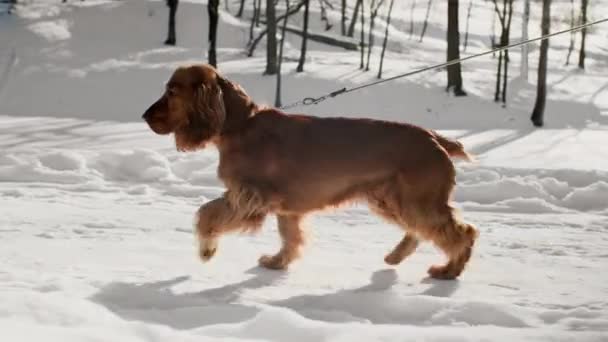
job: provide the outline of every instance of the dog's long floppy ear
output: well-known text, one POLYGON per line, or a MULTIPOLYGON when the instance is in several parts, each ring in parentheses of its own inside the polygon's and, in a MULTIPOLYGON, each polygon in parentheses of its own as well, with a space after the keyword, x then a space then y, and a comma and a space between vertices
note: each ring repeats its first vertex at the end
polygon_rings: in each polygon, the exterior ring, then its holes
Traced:
POLYGON ((220 134, 226 120, 226 111, 224 103, 224 96, 221 88, 215 81, 205 82, 201 80, 193 84, 194 90, 194 97, 188 112, 187 123, 182 128, 175 132, 176 145, 178 150, 183 151, 192 151, 201 148, 212 138, 220 134))
POLYGON ((220 87, 223 94, 226 116, 222 131, 227 132, 238 130, 258 109, 258 107, 251 98, 240 85, 227 79, 221 75, 217 73, 217 82, 220 87))
POLYGON ((207 84, 203 81, 196 89, 194 104, 195 106, 195 111, 198 116, 197 118, 190 118, 193 120, 202 119, 209 130, 210 137, 220 133, 226 119, 226 110, 224 102, 224 94, 218 82, 209 82, 212 84, 207 84))

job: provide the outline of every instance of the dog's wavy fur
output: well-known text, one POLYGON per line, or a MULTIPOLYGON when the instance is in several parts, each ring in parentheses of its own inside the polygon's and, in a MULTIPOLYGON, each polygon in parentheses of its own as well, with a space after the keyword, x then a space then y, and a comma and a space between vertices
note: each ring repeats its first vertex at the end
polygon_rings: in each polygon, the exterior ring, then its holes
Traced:
POLYGON ((433 131, 409 124, 367 119, 327 118, 282 113, 279 109, 258 107, 239 85, 228 80, 207 64, 179 67, 172 76, 162 97, 152 105, 143 116, 153 131, 159 134, 174 133, 177 150, 194 151, 212 143, 218 148, 220 157, 218 175, 228 189, 224 195, 201 206, 196 221, 196 230, 200 244, 199 252, 202 260, 208 260, 216 253, 219 239, 223 234, 240 231, 258 231, 268 213, 276 215, 283 246, 277 254, 260 258, 259 263, 267 268, 284 269, 300 255, 305 238, 300 222, 305 214, 357 200, 366 201, 373 212, 404 229, 404 237, 384 259, 388 264, 398 264, 416 249, 420 240, 430 240, 445 253, 449 260, 445 265, 430 267, 429 274, 436 278, 451 279, 460 275, 468 261, 478 233, 473 226, 460 220, 449 203, 455 180, 455 170, 450 157, 471 160, 460 142, 444 137, 433 131))

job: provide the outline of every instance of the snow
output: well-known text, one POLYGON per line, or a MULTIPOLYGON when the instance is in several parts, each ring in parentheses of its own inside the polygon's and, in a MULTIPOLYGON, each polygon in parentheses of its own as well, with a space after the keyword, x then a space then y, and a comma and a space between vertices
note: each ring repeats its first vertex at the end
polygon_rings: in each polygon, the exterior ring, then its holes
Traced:
POLYGON ((29 26, 30 30, 50 41, 57 41, 69 39, 71 36, 68 24, 66 20, 59 20, 57 21, 46 21, 38 22, 29 26))
MULTIPOLYGON (((303 257, 284 273, 257 268, 257 257, 280 248, 275 220, 268 218, 260 235, 235 235, 224 238, 213 261, 202 265, 197 258, 192 224, 197 207, 225 191, 216 174, 217 150, 177 153, 171 137, 154 135, 138 117, 158 95, 175 65, 200 61, 206 48, 205 10, 200 1, 181 1, 178 13, 178 47, 163 47, 167 10, 163 1, 78 1, 40 0, 18 6, 16 15, 0 14, 0 64, 0 265, 0 326, 3 340, 12 341, 440 341, 608 341, 608 235, 608 87, 607 26, 598 26, 589 32, 587 71, 564 66, 569 35, 551 40, 546 129, 531 129, 528 117, 534 100, 534 75, 529 82, 518 78, 519 53, 513 53, 508 107, 492 103, 495 61, 487 56, 462 67, 468 98, 454 98, 444 93, 445 71, 427 73, 294 110, 319 115, 365 116, 420 124, 460 140, 476 157, 477 163, 457 162, 456 208, 481 231, 471 263, 458 281, 436 281, 425 276, 429 266, 443 261, 440 252, 426 243, 398 267, 384 265, 383 256, 401 239, 401 233, 359 204, 311 216, 307 222, 310 238, 303 257)), ((311 42, 305 74, 294 73, 300 38, 288 36, 284 82, 284 103, 375 80, 375 74, 358 71, 359 55, 311 42)), ((386 77, 444 59, 445 2, 434 2, 428 31, 423 43, 408 39, 410 2, 396 2, 385 69, 386 77)), ((243 55, 249 26, 222 10, 218 56, 221 71, 238 82, 260 103, 273 103, 274 78, 261 76, 264 66, 263 45, 251 59, 243 55)), ((491 3, 475 3, 466 55, 487 49, 491 3)), ((531 36, 539 34, 540 5, 532 1, 531 36)), ((595 17, 608 10, 607 2, 590 2, 595 17)), ((569 1, 555 1, 554 13, 569 13, 569 1)), ((312 30, 321 31, 317 5, 313 2, 312 30)), ((379 41, 386 25, 379 17, 375 33, 379 41)), ((423 19, 426 6, 420 2, 414 16, 423 19)), ((339 12, 329 10, 330 21, 339 25, 339 12)), ((517 4, 513 27, 520 28, 519 17, 517 4)), ((564 28, 568 23, 555 19, 554 28, 564 28)), ((417 19, 415 36, 419 34, 422 19, 417 19)), ((531 67, 538 51, 533 44, 531 67)), ((289 22, 299 26, 299 16, 289 22)))

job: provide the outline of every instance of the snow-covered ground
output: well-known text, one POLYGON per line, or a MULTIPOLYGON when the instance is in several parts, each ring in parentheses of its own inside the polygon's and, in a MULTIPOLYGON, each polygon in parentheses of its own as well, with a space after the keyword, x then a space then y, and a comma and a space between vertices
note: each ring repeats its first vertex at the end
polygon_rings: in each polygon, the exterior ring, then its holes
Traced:
MULTIPOLYGON (((589 34, 587 71, 563 66, 569 36, 551 40, 547 128, 531 129, 528 118, 534 99, 534 68, 528 83, 518 77, 519 52, 513 54, 508 108, 492 103, 495 61, 488 56, 463 66, 467 98, 452 98, 443 91, 445 72, 432 72, 296 110, 318 115, 366 116, 421 124, 460 139, 478 158, 477 164, 458 163, 458 184, 454 198, 465 219, 475 224, 481 233, 472 261, 459 281, 436 281, 426 277, 427 266, 442 261, 442 255, 427 244, 396 268, 383 264, 383 256, 400 240, 400 231, 370 214, 364 206, 357 205, 309 217, 310 238, 304 257, 283 273, 257 268, 257 258, 280 247, 274 219, 268 219, 261 235, 227 236, 216 258, 204 265, 197 259, 192 228, 193 214, 200 205, 224 191, 216 177, 217 155, 212 149, 187 154, 177 153, 170 138, 154 135, 138 118, 163 89, 163 83, 176 65, 203 60, 206 34, 206 9, 199 1, 181 2, 178 14, 178 47, 163 47, 167 11, 162 1, 71 1, 39 0, 18 7, 16 16, 0 15, 0 308, 0 341, 447 341, 604 341, 608 340, 608 63, 608 26, 597 27, 589 34)), ((288 39, 284 102, 373 80, 376 72, 360 73, 357 54, 312 43, 306 74, 294 74, 299 39, 288 39)), ((385 73, 386 77, 444 59, 445 2, 434 4, 427 36, 422 44, 408 38, 410 1, 398 1, 385 73)), ((273 103, 274 78, 263 77, 263 47, 249 60, 243 54, 248 25, 222 11, 219 51, 220 69, 262 103, 273 103)), ((475 2, 467 55, 487 48, 491 20, 489 2, 475 2)), ((565 28, 570 1, 554 1, 554 28, 565 28)), ((594 20, 608 12, 608 1, 590 2, 594 20)), ((538 35, 539 5, 534 1, 530 36, 538 35)), ((415 29, 419 33, 426 3, 418 1, 415 29)), ((314 30, 322 26, 314 0, 314 30)), ((340 14, 328 13, 337 28, 340 14)), ((379 37, 385 28, 381 20, 377 26, 379 37)), ((536 46, 530 60, 536 61, 536 46)), ((513 27, 520 28, 517 15, 513 27)))

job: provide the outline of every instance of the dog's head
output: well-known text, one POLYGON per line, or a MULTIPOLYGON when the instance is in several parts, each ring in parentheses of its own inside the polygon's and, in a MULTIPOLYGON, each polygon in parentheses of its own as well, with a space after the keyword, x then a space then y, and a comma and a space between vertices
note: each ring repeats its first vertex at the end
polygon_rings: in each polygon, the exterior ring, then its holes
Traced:
POLYGON ((222 87, 225 81, 214 68, 208 65, 194 65, 185 67, 180 67, 175 71, 166 85, 163 95, 145 111, 142 117, 156 134, 175 134, 176 145, 178 150, 192 150, 203 147, 208 141, 219 135, 226 120, 226 112, 222 87))

